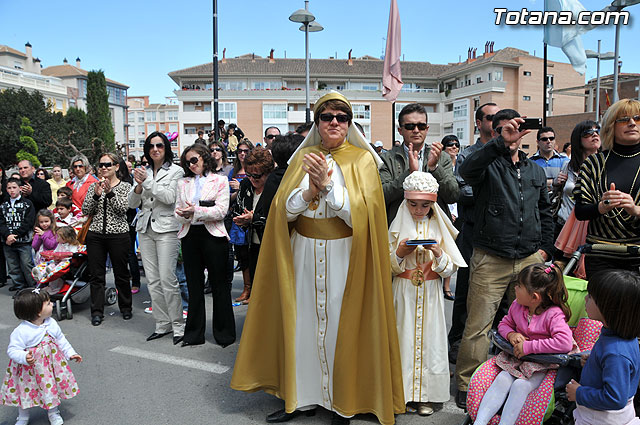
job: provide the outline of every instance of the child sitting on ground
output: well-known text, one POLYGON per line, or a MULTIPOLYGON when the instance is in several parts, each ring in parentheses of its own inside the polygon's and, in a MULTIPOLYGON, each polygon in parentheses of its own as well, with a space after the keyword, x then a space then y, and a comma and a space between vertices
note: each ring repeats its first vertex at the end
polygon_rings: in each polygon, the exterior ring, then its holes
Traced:
POLYGON ((42 251, 53 250, 57 247, 57 241, 55 233, 56 227, 55 217, 51 211, 47 209, 41 209, 36 216, 36 225, 34 228, 34 234, 32 243, 32 247, 36 254, 35 257, 35 262, 38 263, 42 261, 41 254, 42 251))

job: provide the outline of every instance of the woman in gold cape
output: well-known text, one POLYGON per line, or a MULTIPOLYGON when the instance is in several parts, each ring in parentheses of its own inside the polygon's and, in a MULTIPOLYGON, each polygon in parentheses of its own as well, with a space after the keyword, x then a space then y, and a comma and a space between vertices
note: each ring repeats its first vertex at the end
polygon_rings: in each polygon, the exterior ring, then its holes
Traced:
POLYGON ((346 418, 361 413, 374 413, 382 424, 394 424, 394 414, 405 410, 399 350, 392 298, 385 206, 377 166, 380 160, 364 138, 350 124, 346 140, 336 148, 324 150, 317 127, 323 104, 330 100, 341 100, 352 110, 348 99, 333 91, 319 99, 314 108, 315 123, 308 136, 293 157, 270 209, 255 277, 251 303, 247 314, 231 383, 233 389, 251 392, 263 390, 285 400, 285 420, 290 419, 297 409, 320 405, 346 418), (311 202, 307 211, 291 223, 292 215, 287 206, 295 191, 309 185, 309 178, 302 165, 305 154, 323 152, 332 170, 331 181, 337 186, 329 193, 344 191, 350 213, 346 217, 328 207, 325 195, 311 202), (299 365, 308 363, 321 372, 321 376, 303 376, 307 370, 299 365), (318 344, 306 350, 295 340, 309 337, 318 344), (301 304, 302 292, 311 297, 312 310, 301 304), (304 239, 313 245, 311 252, 300 249, 298 243, 304 239), (339 304, 336 324, 329 310, 331 304, 339 304), (342 297, 330 293, 334 284, 343 289, 342 297), (344 269, 342 282, 330 282, 333 276, 340 275, 340 268, 344 269), (315 358, 305 355, 298 359, 297 354, 316 352, 315 358), (318 398, 309 403, 309 393, 318 398), (342 246, 328 249, 334 243, 342 246), (335 327, 335 334, 331 335, 331 326, 335 327))

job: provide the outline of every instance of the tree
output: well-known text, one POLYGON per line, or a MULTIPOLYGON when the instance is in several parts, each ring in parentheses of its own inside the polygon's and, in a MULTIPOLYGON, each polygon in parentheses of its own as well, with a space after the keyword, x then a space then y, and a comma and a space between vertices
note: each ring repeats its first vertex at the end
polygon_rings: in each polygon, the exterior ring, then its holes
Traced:
POLYGON ((30 119, 32 128, 34 128, 34 133, 30 136, 37 142, 46 136, 42 133, 51 114, 47 112, 43 97, 38 91, 29 92, 23 88, 18 90, 11 89, 0 91, 0 146, 2 146, 2 155, 0 161, 8 165, 16 162, 16 155, 23 146, 20 140, 21 132, 22 117, 26 117, 30 119))
POLYGON ((39 167, 41 164, 37 156, 38 150, 38 146, 33 138, 34 130, 31 126, 30 119, 22 116, 20 125, 21 135, 19 139, 22 147, 16 154, 17 161, 29 160, 35 167, 39 167))
POLYGON ((89 136, 94 147, 103 144, 107 151, 115 152, 115 136, 111 121, 108 99, 108 93, 106 89, 106 82, 103 70, 97 71, 90 71, 87 76, 88 80, 87 85, 87 119, 89 136))

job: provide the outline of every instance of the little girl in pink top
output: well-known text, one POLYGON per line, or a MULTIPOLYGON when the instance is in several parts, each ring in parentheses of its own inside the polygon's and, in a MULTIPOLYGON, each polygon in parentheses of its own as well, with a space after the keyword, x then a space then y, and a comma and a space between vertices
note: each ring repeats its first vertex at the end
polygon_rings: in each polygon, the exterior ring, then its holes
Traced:
POLYGON ((527 267, 520 272, 515 288, 516 299, 512 304, 508 313, 499 324, 497 331, 514 346, 514 356, 501 352, 496 359, 496 365, 502 369, 482 399, 474 425, 486 425, 497 412, 504 403, 500 424, 514 424, 529 393, 540 385, 548 369, 557 368, 557 365, 537 363, 519 360, 524 355, 546 353, 569 353, 573 346, 572 333, 567 323, 571 313, 567 304, 568 296, 561 271, 555 265, 534 264, 527 267))

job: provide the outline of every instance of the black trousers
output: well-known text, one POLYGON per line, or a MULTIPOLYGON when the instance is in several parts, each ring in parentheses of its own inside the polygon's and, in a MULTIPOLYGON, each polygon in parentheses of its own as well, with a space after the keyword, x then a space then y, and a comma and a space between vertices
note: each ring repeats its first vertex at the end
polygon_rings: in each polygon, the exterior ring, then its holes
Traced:
POLYGON ((252 284, 253 282, 257 266, 258 259, 260 250, 260 244, 251 244, 249 247, 249 264, 250 280, 252 284))
POLYGON ((118 305, 121 313, 132 312, 132 301, 131 288, 129 284, 130 276, 128 266, 128 257, 130 240, 129 233, 113 234, 102 234, 88 231, 85 242, 88 256, 88 266, 91 276, 90 282, 91 298, 91 315, 103 317, 104 313, 105 293, 105 281, 107 254, 110 258, 112 263, 116 288, 118 292, 118 305))
POLYGON ((182 240, 182 252, 189 296, 189 304, 184 336, 184 342, 195 344, 205 343, 206 315, 204 292, 204 270, 207 269, 211 285, 213 301, 213 310, 212 325, 214 338, 218 344, 224 347, 233 343, 236 338, 235 321, 231 298, 231 288, 227 282, 228 240, 224 237, 213 237, 203 225, 191 226, 188 233, 182 240))
MULTIPOLYGON (((458 268, 456 280, 455 299, 453 303, 452 321, 452 325, 448 335, 448 341, 451 346, 461 342, 467 316, 467 299, 470 271, 470 267, 458 268)), ((457 239, 456 242, 463 258, 467 264, 470 264, 470 259, 473 253, 473 225, 467 222, 463 222, 462 230, 457 239)))
POLYGON ((130 228, 129 233, 130 241, 128 258, 130 274, 131 274, 131 286, 140 287, 140 271, 139 266, 138 259, 136 254, 135 245, 137 234, 136 230, 130 228))
POLYGON ((4 248, 4 242, 0 242, 0 284, 6 284, 8 275, 7 274, 6 260, 5 258, 4 251, 3 246, 4 248))
POLYGON ((640 273, 640 259, 636 258, 626 258, 614 259, 595 256, 587 254, 585 258, 585 269, 587 280, 591 278, 597 271, 619 269, 632 271, 636 273, 640 273))

